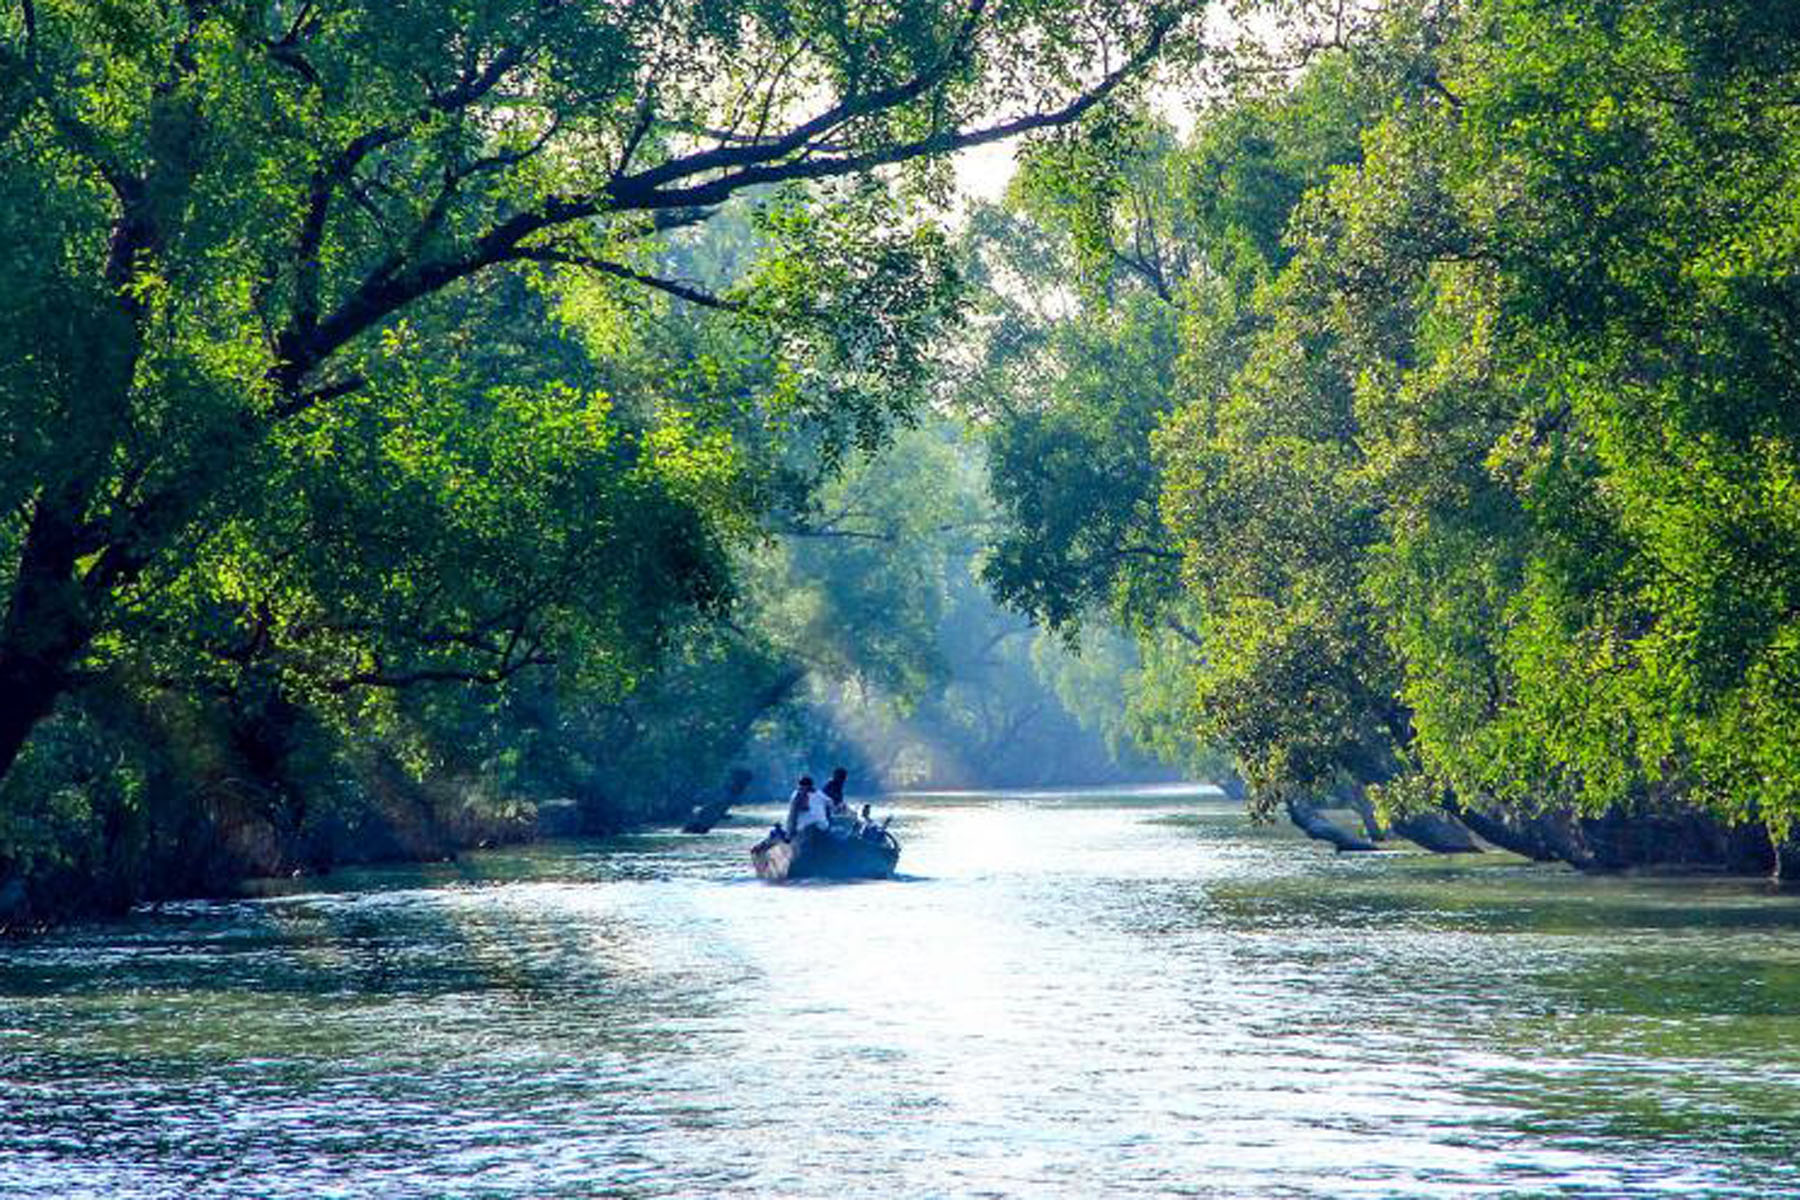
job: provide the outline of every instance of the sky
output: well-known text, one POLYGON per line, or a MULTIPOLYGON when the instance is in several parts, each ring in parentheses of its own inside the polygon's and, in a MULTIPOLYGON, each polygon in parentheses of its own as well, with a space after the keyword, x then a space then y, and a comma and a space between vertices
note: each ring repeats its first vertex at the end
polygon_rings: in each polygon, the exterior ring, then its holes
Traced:
POLYGON ((961 151, 955 156, 954 165, 959 192, 969 200, 999 201, 1015 169, 1014 152, 1016 142, 1006 141, 961 151))

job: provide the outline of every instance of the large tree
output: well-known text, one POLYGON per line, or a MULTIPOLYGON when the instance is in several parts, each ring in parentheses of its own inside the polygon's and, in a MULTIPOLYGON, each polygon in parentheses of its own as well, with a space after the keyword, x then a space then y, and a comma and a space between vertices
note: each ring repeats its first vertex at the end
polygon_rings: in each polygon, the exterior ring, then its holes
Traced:
POLYGON ((1385 125, 1367 166, 1326 204, 1317 253, 1329 303, 1365 346, 1361 412, 1371 477, 1386 497, 1388 540, 1371 575, 1372 593, 1388 610, 1428 774, 1467 797, 1494 796, 1523 811, 1558 802, 1585 812, 1704 810, 1729 823, 1764 822, 1780 841, 1800 807, 1800 776, 1792 749, 1800 584, 1794 479, 1800 455, 1794 256, 1800 229, 1787 196, 1800 137, 1790 99, 1800 78, 1800 17, 1789 5, 1489 0, 1464 5, 1440 57, 1441 104, 1385 125), (1368 280, 1403 280, 1412 322, 1382 335, 1368 280))
MULTIPOLYGON (((480 2, 279 0, 95 3, 22 0, 0 14, 0 364, 0 581, 7 593, 0 635, 0 773, 84 669, 113 651, 134 595, 207 531, 229 525, 321 446, 311 427, 365 419, 396 392, 427 399, 432 380, 408 368, 442 357, 455 326, 404 318, 495 273, 574 267, 756 318, 801 349, 823 347, 852 370, 904 375, 918 352, 909 259, 859 265, 801 256, 780 261, 742 294, 724 298, 646 271, 643 250, 661 233, 698 222, 747 189, 849 177, 1076 120, 1193 33, 1193 3, 913 2, 890 4, 480 2)), ((511 668, 529 630, 448 629, 439 649, 464 645, 474 657, 430 670, 476 674, 511 668)), ((787 387, 796 412, 827 412, 862 394, 800 369, 787 387)), ((793 217, 784 231, 805 242, 830 223, 793 217)), ((489 446, 467 461, 478 474, 503 447, 489 446)))
POLYGON ((1195 394, 1163 434, 1165 507, 1214 643, 1239 661, 1235 672, 1202 671, 1200 709, 1225 727, 1266 786, 1307 789, 1337 776, 1385 782, 1398 809, 1447 804, 1497 838, 1578 862, 1765 862, 1789 834, 1799 793, 1791 744, 1795 661, 1794 210, 1784 200, 1796 143, 1792 108, 1800 30, 1792 13, 1762 5, 1556 0, 1475 0, 1451 5, 1385 5, 1382 41, 1411 55, 1371 48, 1371 61, 1407 62, 1392 103, 1362 138, 1362 161, 1312 190, 1286 231, 1293 257, 1257 302, 1268 322, 1219 392, 1195 394))

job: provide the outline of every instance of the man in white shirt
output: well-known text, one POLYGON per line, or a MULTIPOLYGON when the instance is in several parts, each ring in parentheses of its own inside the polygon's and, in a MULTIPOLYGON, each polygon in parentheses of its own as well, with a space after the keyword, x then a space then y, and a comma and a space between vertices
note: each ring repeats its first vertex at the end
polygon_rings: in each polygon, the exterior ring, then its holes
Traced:
POLYGON ((813 826, 828 828, 829 823, 823 798, 813 790, 812 777, 803 775, 799 780, 790 802, 787 818, 787 826, 790 838, 797 838, 804 829, 813 826))

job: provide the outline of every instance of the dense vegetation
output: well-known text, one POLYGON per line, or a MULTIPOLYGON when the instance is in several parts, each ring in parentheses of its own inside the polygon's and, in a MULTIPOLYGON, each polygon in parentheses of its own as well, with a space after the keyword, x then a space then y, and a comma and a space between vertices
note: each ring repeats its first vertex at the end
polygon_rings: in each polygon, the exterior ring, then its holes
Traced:
POLYGON ((374 855, 427 854, 530 831, 543 802, 583 830, 679 811, 741 761, 768 779, 832 759, 887 782, 1029 782, 1150 770, 1145 752, 1243 788, 1253 807, 1348 843, 1317 809, 1348 804, 1369 834, 1466 849, 1469 829, 1520 852, 1592 866, 1659 862, 1794 872, 1800 791, 1800 397, 1796 391, 1800 13, 1747 0, 1402 0, 1254 5, 1245 43, 1199 52, 1202 4, 1042 0, 894 3, 245 0, 25 0, 0 11, 0 922, 374 855), (1005 201, 950 222, 952 151, 1022 137, 1024 166, 1005 201), (1170 96, 1200 113, 1185 135, 1152 114, 1170 96))
POLYGON ((817 511, 823 479, 921 412, 936 347, 962 313, 951 244, 927 211, 947 188, 947 151, 1062 125, 1140 85, 1153 57, 1184 52, 1192 5, 934 2, 879 6, 717 2, 234 0, 29 0, 0 7, 0 873, 6 909, 208 887, 238 871, 323 866, 339 853, 426 853, 523 827, 533 796, 575 796, 592 826, 679 803, 810 677, 773 620, 744 619, 770 536, 817 511))
POLYGON ((1182 145, 1151 122, 1091 122, 1046 146, 996 225, 986 256, 1018 277, 1082 282, 1053 320, 1033 320, 1009 299, 993 324, 995 488, 1009 523, 988 572, 999 593, 1047 622, 1068 626, 1105 612, 1130 622, 1148 646, 1191 645, 1173 666, 1188 728, 1231 755, 1257 806, 1310 821, 1322 801, 1367 804, 1432 841, 1454 818, 1531 855, 1599 865, 1659 862, 1791 871, 1800 776, 1800 396, 1797 392, 1794 155, 1800 152, 1800 11, 1743 0, 1697 5, 1652 0, 1404 0, 1374 7, 1246 83, 1182 145))

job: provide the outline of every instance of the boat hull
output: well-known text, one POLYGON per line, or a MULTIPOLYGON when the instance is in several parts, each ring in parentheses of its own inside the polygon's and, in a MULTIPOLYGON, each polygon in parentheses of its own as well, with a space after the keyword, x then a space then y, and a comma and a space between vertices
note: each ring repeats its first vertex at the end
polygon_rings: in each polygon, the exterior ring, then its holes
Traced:
POLYGON ((804 879, 878 879, 891 877, 896 867, 900 851, 897 841, 884 831, 880 840, 856 836, 841 837, 809 828, 794 842, 776 839, 767 840, 751 850, 757 876, 769 882, 804 879))

